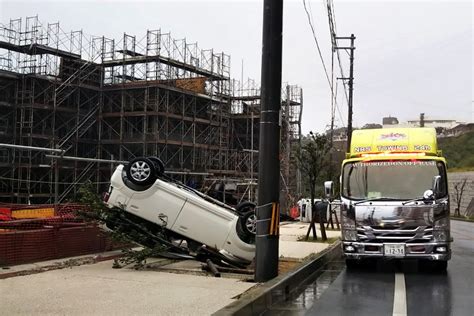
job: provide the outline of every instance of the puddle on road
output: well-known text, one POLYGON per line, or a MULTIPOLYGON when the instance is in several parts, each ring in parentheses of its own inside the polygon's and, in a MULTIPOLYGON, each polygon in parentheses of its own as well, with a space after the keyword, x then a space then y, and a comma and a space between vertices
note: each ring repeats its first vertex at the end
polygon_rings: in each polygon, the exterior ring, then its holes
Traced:
POLYGON ((288 300, 284 300, 284 294, 282 293, 273 297, 273 301, 279 301, 280 297, 280 302, 271 306, 271 308, 262 315, 276 315, 280 314, 291 315, 301 315, 315 303, 333 282, 345 267, 344 261, 334 261, 329 263, 308 277, 293 293, 288 300))

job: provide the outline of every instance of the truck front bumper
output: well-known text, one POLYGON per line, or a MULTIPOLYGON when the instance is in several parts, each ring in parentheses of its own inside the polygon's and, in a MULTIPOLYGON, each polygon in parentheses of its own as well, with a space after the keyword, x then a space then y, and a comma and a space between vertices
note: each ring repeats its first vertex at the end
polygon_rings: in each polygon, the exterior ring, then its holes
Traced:
POLYGON ((342 249, 344 257, 350 259, 376 258, 395 259, 423 259, 441 261, 448 261, 451 257, 451 251, 449 242, 412 243, 404 243, 405 253, 403 256, 388 256, 384 254, 384 243, 368 243, 347 241, 343 241, 342 245, 342 249), (442 251, 444 247, 444 251, 442 251))

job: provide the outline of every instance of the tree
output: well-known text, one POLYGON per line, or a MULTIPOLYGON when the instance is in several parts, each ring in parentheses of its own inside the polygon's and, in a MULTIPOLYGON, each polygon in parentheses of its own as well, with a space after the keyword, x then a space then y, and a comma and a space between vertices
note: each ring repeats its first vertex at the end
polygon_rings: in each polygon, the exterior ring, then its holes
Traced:
MULTIPOLYGON (((297 155, 298 162, 301 170, 308 183, 310 192, 312 211, 313 215, 315 212, 315 207, 314 203, 316 192, 316 188, 318 181, 322 181, 322 175, 327 176, 327 171, 330 164, 332 163, 329 158, 329 153, 331 149, 330 141, 327 135, 310 132, 308 136, 304 140, 299 155, 297 155)), ((323 241, 327 240, 326 231, 321 217, 320 219, 320 228, 323 241)), ((316 231, 314 225, 314 220, 315 216, 313 218, 313 220, 308 231, 307 238, 312 228, 315 238, 316 236, 316 231)))
POLYGON ((442 134, 444 133, 446 129, 442 127, 435 127, 436 133, 438 135, 442 134))
POLYGON ((467 182, 467 178, 463 179, 458 182, 454 183, 454 191, 455 189, 454 202, 456 203, 456 207, 454 212, 454 216, 458 216, 459 217, 461 216, 460 212, 461 202, 462 204, 462 199, 465 188, 467 182))
POLYGON ((364 125, 361 129, 378 129, 383 127, 382 125, 375 123, 368 123, 364 125))
MULTIPOLYGON (((147 227, 143 226, 140 230, 126 229, 122 228, 118 220, 117 214, 123 213, 123 210, 118 208, 110 209, 105 205, 99 196, 95 192, 95 187, 89 182, 81 186, 79 190, 79 195, 78 202, 88 207, 84 210, 78 211, 76 214, 77 217, 87 222, 100 223, 105 226, 108 223, 114 223, 115 228, 107 234, 116 244, 122 248, 122 256, 114 261, 113 268, 120 268, 124 266, 132 264, 135 269, 142 268, 147 258, 159 256, 164 252, 168 250, 167 246, 155 242, 151 242, 150 235, 153 234, 160 237, 164 237, 160 231, 152 231, 147 227), (136 249, 136 243, 144 247, 141 249, 136 249)), ((127 224, 123 227, 127 228, 127 224)))

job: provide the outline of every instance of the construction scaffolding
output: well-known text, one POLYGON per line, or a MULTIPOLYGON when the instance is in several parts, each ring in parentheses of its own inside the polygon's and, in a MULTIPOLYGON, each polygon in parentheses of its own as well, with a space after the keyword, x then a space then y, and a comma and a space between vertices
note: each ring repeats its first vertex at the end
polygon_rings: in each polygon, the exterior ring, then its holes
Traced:
MULTIPOLYGON (((139 156, 158 156, 165 164, 167 172, 181 179, 202 185, 207 178, 236 179, 243 183, 256 183, 258 160, 259 112, 260 90, 252 80, 242 83, 230 79, 230 56, 223 53, 200 49, 196 43, 188 43, 185 38, 177 40, 160 30, 148 30, 142 38, 126 34, 118 41, 104 37, 85 36, 81 31, 64 32, 58 23, 44 24, 36 16, 11 20, 8 25, 0 25, 0 143, 56 149, 61 149, 64 156, 91 158, 91 161, 58 159, 39 151, 0 148, 0 201, 22 203, 46 203, 59 202, 75 195, 82 182, 92 181, 100 192, 107 184, 115 165, 101 160, 127 161, 139 156)), ((282 139, 289 144, 299 139, 300 131, 294 126, 299 126, 302 102, 301 89, 295 86, 289 86, 283 90, 282 139)), ((289 146, 281 149, 288 152, 281 157, 291 160, 289 146)), ((287 187, 291 188, 291 180, 287 178, 287 187)), ((292 173, 285 170, 284 175, 289 177, 292 173)))

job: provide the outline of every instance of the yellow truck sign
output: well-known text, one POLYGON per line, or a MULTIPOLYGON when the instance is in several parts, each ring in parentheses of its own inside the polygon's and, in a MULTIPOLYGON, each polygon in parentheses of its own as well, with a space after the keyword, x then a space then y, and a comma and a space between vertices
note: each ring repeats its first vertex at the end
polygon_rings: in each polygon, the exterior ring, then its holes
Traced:
POLYGON ((438 156, 436 133, 435 128, 388 128, 386 129, 376 129, 356 130, 353 132, 350 150, 350 157, 360 157, 366 154, 395 153, 423 153, 427 155, 434 156, 438 156))

